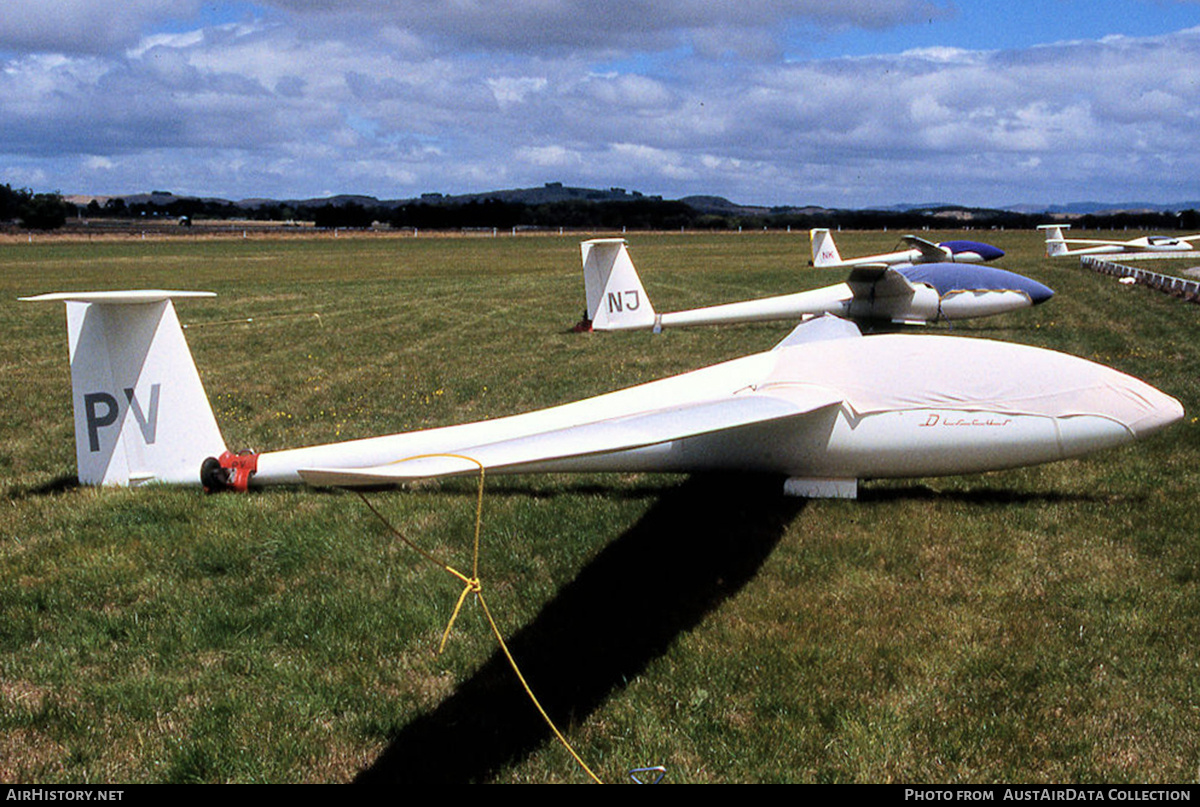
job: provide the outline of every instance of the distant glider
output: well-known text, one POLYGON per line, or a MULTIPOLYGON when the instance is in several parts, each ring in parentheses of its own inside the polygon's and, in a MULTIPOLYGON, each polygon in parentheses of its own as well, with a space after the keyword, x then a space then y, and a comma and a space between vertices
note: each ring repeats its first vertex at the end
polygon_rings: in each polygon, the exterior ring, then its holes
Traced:
POLYGON ((1097 239, 1071 239, 1064 236, 1063 231, 1070 228, 1070 224, 1052 224, 1037 227, 1045 232, 1046 246, 1046 256, 1052 257, 1075 256, 1097 254, 1142 253, 1162 253, 1164 257, 1169 257, 1171 253, 1191 253, 1198 250, 1191 242, 1200 240, 1200 234, 1193 234, 1178 236, 1151 235, 1125 241, 1097 239), (1069 244, 1084 245, 1078 249, 1069 249, 1069 244))
POLYGON ((922 324, 940 319, 955 320, 994 315, 1043 303, 1054 295, 1051 289, 1024 276, 1001 269, 967 264, 940 263, 890 267, 877 264, 853 268, 846 282, 809 291, 675 312, 657 313, 649 299, 623 239, 598 239, 581 243, 587 312, 579 330, 632 330, 763 321, 789 320, 794 322, 827 313, 869 324, 922 324))
POLYGON ((863 337, 852 323, 826 316, 800 325, 772 350, 581 401, 482 422, 262 454, 234 454, 226 449, 170 299, 195 292, 144 291, 52 294, 28 299, 66 302, 79 478, 85 484, 135 485, 150 482, 204 484, 209 490, 301 482, 329 486, 379 486, 421 478, 470 475, 483 465, 489 473, 745 471, 786 475, 785 491, 794 495, 855 497, 858 479, 973 473, 1054 461, 1125 443, 1157 431, 1183 417, 1179 402, 1145 383, 1104 366, 1053 351, 1002 342, 943 336, 887 335, 863 337))
POLYGON ((811 265, 818 268, 851 268, 880 265, 893 266, 928 263, 978 263, 992 261, 1004 256, 1004 251, 985 243, 966 240, 958 240, 934 243, 914 235, 903 235, 900 239, 909 245, 911 249, 888 253, 843 260, 834 241, 832 233, 827 229, 818 228, 810 230, 812 257, 811 265))

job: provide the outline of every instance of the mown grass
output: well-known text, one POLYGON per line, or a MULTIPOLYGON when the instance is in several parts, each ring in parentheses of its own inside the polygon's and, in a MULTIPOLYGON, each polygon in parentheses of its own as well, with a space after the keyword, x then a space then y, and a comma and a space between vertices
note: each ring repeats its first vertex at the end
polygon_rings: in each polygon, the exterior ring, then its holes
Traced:
MULTIPOLYGON (((0 441, 0 782, 584 781, 515 685, 477 608, 468 606, 443 657, 433 655, 460 585, 404 547, 350 494, 294 489, 212 498, 190 489, 95 490, 76 486, 62 306, 17 304, 16 296, 62 289, 142 287, 211 288, 221 297, 178 306, 230 447, 280 448, 497 416, 586 396, 772 346, 789 326, 754 325, 652 334, 570 334, 584 304, 575 237, 231 240, 9 244, 0 248, 0 361, 6 386, 0 441)), ((1191 337, 1200 307, 1042 257, 1040 233, 990 232, 984 238, 1010 251, 1005 266, 1048 283, 1059 293, 1040 309, 954 326, 955 333, 1036 344, 1093 358, 1144 378, 1183 400, 1190 416, 1168 432, 1121 450, 1056 465, 981 476, 866 482, 858 502, 784 500, 774 479, 641 475, 548 476, 488 480, 482 562, 485 594, 534 689, 584 758, 609 782, 642 765, 666 764, 669 781, 1174 782, 1196 780, 1200 560, 1196 511, 1200 348, 1191 337)), ((809 270, 806 235, 630 235, 633 253, 656 307, 667 310, 826 285, 842 274, 809 270)), ((371 496, 398 529, 425 547, 468 568, 475 484, 464 480, 371 496)), ((890 250, 894 235, 845 232, 838 241, 846 256, 890 250)))

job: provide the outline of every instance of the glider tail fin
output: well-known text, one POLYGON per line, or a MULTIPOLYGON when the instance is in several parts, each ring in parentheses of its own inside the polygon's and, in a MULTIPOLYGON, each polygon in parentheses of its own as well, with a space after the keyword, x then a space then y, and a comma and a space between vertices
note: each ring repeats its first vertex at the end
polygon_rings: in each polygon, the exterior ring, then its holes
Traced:
POLYGON ((653 328, 656 323, 656 315, 630 257, 625 239, 597 239, 583 242, 581 247, 587 303, 587 316, 593 330, 624 330, 653 328))
POLYGON ((50 294, 25 299, 31 301, 59 301, 66 302, 78 472, 82 484, 136 485, 148 482, 199 483, 202 461, 225 452, 224 443, 170 298, 214 295, 202 292, 134 291, 50 294))
POLYGON ((812 266, 817 267, 823 267, 837 265, 842 263, 842 259, 837 248, 830 230, 822 228, 810 230, 810 235, 812 254, 812 266))
POLYGON ((1068 248, 1064 240, 1063 230, 1071 226, 1069 224, 1065 225, 1054 224, 1050 225, 1039 225, 1038 229, 1045 231, 1046 247, 1046 256, 1051 257, 1068 254, 1068 248))

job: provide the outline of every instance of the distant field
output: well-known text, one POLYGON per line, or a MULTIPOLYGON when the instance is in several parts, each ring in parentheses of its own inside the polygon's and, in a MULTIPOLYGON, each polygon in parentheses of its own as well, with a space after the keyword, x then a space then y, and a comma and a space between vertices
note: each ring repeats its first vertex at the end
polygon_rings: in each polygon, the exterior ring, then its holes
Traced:
MULTIPOLYGON (((283 448, 510 414, 602 392, 770 347, 789 332, 786 323, 638 334, 571 334, 584 306, 577 236, 406 238, 346 236, 9 240, 0 244, 0 359, 6 391, 0 434, 0 782, 33 782, 586 781, 516 687, 476 606, 468 602, 443 657, 433 654, 460 585, 397 542, 353 494, 297 489, 211 497, 192 489, 96 490, 76 485, 63 306, 16 303, 16 297, 48 291, 142 287, 216 290, 220 297, 177 305, 229 447, 283 448)), ((1195 782, 1200 765, 1200 514, 1200 341, 1195 338, 1200 307, 1046 258, 1040 232, 925 232, 923 236, 986 240, 1009 251, 1002 265, 1054 287, 1056 298, 1035 310, 955 325, 955 334, 1035 344, 1091 358, 1143 378, 1183 401, 1188 418, 1151 440, 1081 460, 997 474, 864 483, 858 502, 782 499, 776 480, 648 475, 529 476, 489 479, 484 507, 482 578, 487 598, 531 684, 582 757, 607 781, 627 781, 628 769, 665 764, 668 782, 1195 782)), ((844 273, 810 269, 807 233, 628 235, 633 256, 656 308, 664 311, 838 283, 844 273)), ((371 495, 397 529, 421 545, 468 567, 475 483, 459 481, 371 495)), ((892 250, 896 233, 840 233, 843 256, 892 250)))

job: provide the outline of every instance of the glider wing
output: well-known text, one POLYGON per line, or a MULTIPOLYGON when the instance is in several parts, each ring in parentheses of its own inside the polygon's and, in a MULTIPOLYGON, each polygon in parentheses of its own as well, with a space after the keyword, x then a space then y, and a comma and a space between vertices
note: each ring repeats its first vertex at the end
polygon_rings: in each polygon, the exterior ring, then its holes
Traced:
POLYGON ((927 261, 938 262, 947 260, 951 257, 946 249, 932 242, 914 235, 904 235, 902 240, 911 247, 918 250, 927 261))
POLYGON ((910 280, 894 268, 885 264, 869 264, 853 268, 847 280, 856 301, 886 297, 911 296, 916 288, 910 280))
POLYGON ((447 446, 445 453, 429 454, 364 468, 321 468, 301 469, 298 474, 311 485, 351 487, 390 484, 412 479, 471 474, 481 465, 491 470, 634 449, 705 434, 804 415, 842 402, 843 394, 830 388, 806 384, 780 384, 763 391, 747 390, 725 397, 555 429, 523 437, 470 446, 447 446))

